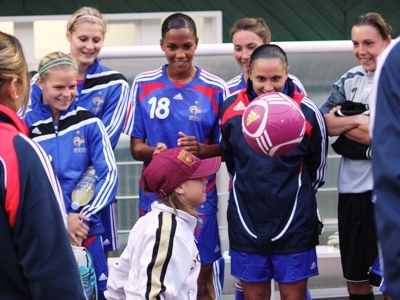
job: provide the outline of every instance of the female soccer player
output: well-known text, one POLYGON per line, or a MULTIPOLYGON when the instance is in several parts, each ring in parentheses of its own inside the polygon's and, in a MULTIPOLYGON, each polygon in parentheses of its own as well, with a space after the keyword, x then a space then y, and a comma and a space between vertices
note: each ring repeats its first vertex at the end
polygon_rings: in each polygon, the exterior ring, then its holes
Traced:
MULTIPOLYGON (((133 157, 137 160, 144 161, 143 172, 151 160, 156 144, 162 142, 169 148, 179 146, 201 158, 207 158, 220 155, 219 142, 220 135, 219 114, 223 101, 228 92, 225 82, 220 78, 205 71, 198 67, 193 66, 192 62, 198 42, 195 23, 191 17, 181 13, 177 13, 170 16, 162 23, 160 45, 169 63, 155 70, 142 73, 135 78, 131 91, 131 100, 135 105, 134 120, 134 129, 130 132, 131 138, 131 150, 133 157)), ((197 207, 200 216, 203 221, 201 229, 196 231, 202 266, 199 278, 198 299, 215 299, 214 290, 210 293, 207 289, 207 283, 212 273, 213 263, 221 257, 221 253, 217 219, 217 206, 218 202, 215 175, 208 177, 207 194, 207 202, 197 207)), ((155 195, 144 191, 141 183, 139 192, 140 196, 139 207, 142 215, 149 211, 151 203, 156 199, 155 195)))
POLYGON ((248 87, 233 94, 224 101, 221 120, 222 136, 220 144, 223 156, 232 180, 232 191, 229 196, 228 213, 228 227, 231 262, 231 274, 241 281, 245 299, 270 299, 272 278, 278 283, 282 299, 305 299, 307 291, 307 279, 318 274, 316 251, 315 247, 318 243, 318 220, 316 212, 317 208, 315 193, 324 182, 326 167, 327 141, 324 120, 315 103, 297 91, 292 81, 288 76, 288 64, 285 52, 277 45, 264 44, 254 50, 250 59, 248 87), (242 118, 244 110, 254 98, 268 92, 281 92, 291 97, 298 103, 306 118, 306 133, 301 143, 293 150, 283 156, 271 157, 259 154, 249 146, 242 133, 242 118))
POLYGON ((34 102, 27 110, 24 119, 29 128, 29 136, 40 144, 52 157, 56 172, 60 182, 68 215, 68 231, 72 245, 86 247, 93 257, 99 295, 98 299, 104 299, 102 293, 106 288, 108 268, 104 253, 101 235, 105 230, 100 218, 101 212, 114 202, 117 189, 117 168, 110 141, 104 126, 100 119, 90 112, 75 103, 77 75, 77 67, 70 56, 60 52, 55 52, 47 55, 40 61, 37 83, 42 92, 42 100, 34 102), (89 165, 93 166, 98 178, 93 197, 88 204, 78 208, 72 207, 72 192, 89 165))
MULTIPOLYGON (((355 150, 341 158, 338 176, 338 189, 339 193, 338 212, 338 223, 341 259, 343 273, 351 299, 374 299, 372 289, 368 281, 368 270, 378 255, 373 206, 371 199, 373 185, 371 160, 365 156, 357 159, 349 158, 348 155, 356 155, 355 150)), ((353 44, 353 53, 361 65, 351 69, 342 76, 333 86, 329 97, 325 104, 321 107, 321 111, 324 115, 329 135, 334 136, 344 135, 348 139, 358 144, 369 145, 369 115, 360 113, 347 116, 336 116, 335 112, 340 109, 347 99, 355 103, 368 104, 378 55, 391 43, 392 29, 383 17, 377 13, 371 12, 358 17, 354 23, 351 32, 351 36, 353 44)), ((357 147, 350 147, 351 151, 357 147)))
MULTIPOLYGON (((111 142, 112 148, 116 146, 127 119, 132 116, 129 103, 129 85, 124 76, 118 72, 110 69, 104 65, 100 64, 97 58, 103 45, 107 28, 106 23, 101 14, 98 10, 90 7, 82 7, 75 12, 68 21, 66 35, 67 39, 70 43, 70 55, 75 62, 78 68, 77 83, 77 96, 75 99, 78 105, 85 108, 101 119, 105 127, 111 142)), ((102 235, 103 239, 104 252, 108 252, 119 249, 116 220, 115 203, 114 201, 107 209, 103 211, 101 216, 105 231, 102 235)), ((31 82, 32 87, 31 98, 32 103, 39 101, 41 96, 41 91, 36 82, 37 76, 35 76, 31 82)))
MULTIPOLYGON (((236 22, 230 30, 231 39, 234 46, 234 56, 236 61, 243 71, 242 73, 228 81, 227 83, 230 93, 240 90, 247 87, 247 81, 249 77, 248 72, 251 54, 259 46, 263 44, 269 44, 271 41, 271 31, 262 18, 243 18, 236 22)), ((293 75, 289 74, 290 79, 291 78, 295 85, 302 94, 306 95, 306 91, 303 85, 298 78, 293 75)))

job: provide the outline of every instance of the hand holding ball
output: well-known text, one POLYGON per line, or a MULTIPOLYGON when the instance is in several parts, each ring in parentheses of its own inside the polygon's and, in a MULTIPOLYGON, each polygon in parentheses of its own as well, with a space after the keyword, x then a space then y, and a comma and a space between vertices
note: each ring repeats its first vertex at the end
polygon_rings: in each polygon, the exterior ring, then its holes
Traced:
POLYGON ((242 128, 245 139, 254 150, 262 154, 270 156, 278 156, 283 155, 289 152, 299 145, 303 138, 305 131, 306 121, 302 111, 296 102, 290 97, 284 94, 276 92, 271 92, 259 96, 252 101, 246 109, 243 115, 242 124, 242 128))

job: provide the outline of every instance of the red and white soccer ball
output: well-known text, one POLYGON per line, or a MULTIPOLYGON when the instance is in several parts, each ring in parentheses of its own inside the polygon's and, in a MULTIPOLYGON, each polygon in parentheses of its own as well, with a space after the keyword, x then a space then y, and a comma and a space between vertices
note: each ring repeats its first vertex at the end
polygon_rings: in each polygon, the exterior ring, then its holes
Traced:
POLYGON ((259 96, 252 101, 246 109, 243 115, 242 124, 242 128, 245 139, 254 150, 262 154, 270 156, 278 156, 286 154, 295 148, 302 141, 305 131, 306 121, 303 113, 298 104, 290 97, 284 94, 276 92, 271 92, 259 96))

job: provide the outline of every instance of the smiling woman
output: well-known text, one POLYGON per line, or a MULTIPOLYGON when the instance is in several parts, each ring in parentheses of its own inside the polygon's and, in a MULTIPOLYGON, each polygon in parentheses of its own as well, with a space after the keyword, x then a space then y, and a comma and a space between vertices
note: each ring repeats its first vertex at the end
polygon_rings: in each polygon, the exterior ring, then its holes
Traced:
MULTIPOLYGON (((168 148, 181 147, 202 159, 220 155, 219 144, 220 131, 219 126, 219 111, 228 92, 225 82, 218 77, 203 70, 192 63, 198 43, 197 31, 193 19, 187 15, 180 13, 169 15, 162 24, 160 44, 168 63, 158 69, 142 73, 135 78, 131 91, 131 97, 135 107, 135 121, 128 133, 131 137, 131 152, 134 158, 144 162, 144 171, 152 159, 156 144, 161 143, 168 148)), ((207 201, 196 208, 203 221, 202 230, 196 230, 196 236, 202 265, 198 282, 198 290, 197 299, 219 299, 219 295, 215 295, 215 291, 208 291, 207 284, 213 272, 213 263, 219 260, 222 256, 217 222, 218 200, 215 174, 208 177, 207 192, 207 201)), ((145 192, 140 185, 140 193, 139 208, 142 216, 148 212, 151 204, 156 198, 154 193, 145 192)))
MULTIPOLYGON (((67 24, 67 28, 66 37, 70 44, 70 56, 77 66, 76 91, 76 96, 73 100, 77 105, 86 109, 92 113, 100 119, 104 125, 112 147, 114 149, 123 130, 126 119, 133 116, 128 114, 129 102, 128 98, 129 92, 129 86, 124 76, 120 73, 100 64, 97 57, 103 45, 105 34, 107 30, 106 23, 99 11, 90 7, 82 7, 73 14, 67 24)), ((116 221, 115 201, 113 202, 103 210, 100 216, 105 230, 102 236, 104 243, 104 251, 105 253, 119 249, 116 221)), ((42 91, 39 87, 40 80, 37 82, 38 75, 31 80, 31 95, 30 99, 33 104, 41 100, 42 95, 42 91)))
MULTIPOLYGON (((371 198, 373 185, 372 174, 372 164, 371 159, 366 157, 358 159, 354 159, 357 147, 351 146, 348 153, 343 153, 339 167, 337 184, 339 193, 338 204, 338 222, 341 260, 343 273, 351 299, 373 299, 372 288, 368 281, 368 270, 378 255, 377 242, 375 232, 374 208, 371 198)), ((354 23, 351 32, 354 56, 359 60, 360 65, 346 72, 333 86, 331 92, 326 102, 321 108, 327 127, 329 135, 348 139, 357 146, 369 146, 370 142, 369 135, 369 110, 365 112, 361 111, 351 115, 339 116, 335 112, 344 108, 344 104, 349 100, 358 104, 369 105, 369 99, 378 56, 391 43, 392 28, 380 14, 373 12, 369 12, 358 17, 354 23)))
POLYGON ((72 246, 85 246, 93 258, 93 262, 97 279, 98 299, 104 299, 102 294, 106 287, 106 281, 100 279, 108 276, 108 269, 103 247, 102 237, 106 223, 101 218, 102 213, 114 203, 118 184, 116 164, 110 141, 107 137, 107 133, 100 119, 90 112, 75 103, 77 75, 76 65, 70 56, 61 52, 55 52, 47 55, 40 61, 37 84, 42 93, 42 97, 29 106, 25 115, 24 119, 29 129, 29 137, 38 142, 53 159, 53 163, 61 185, 66 211, 68 215, 68 232, 72 246), (89 203, 80 207, 73 206, 72 193, 79 180, 89 166, 93 166, 98 180, 93 197, 89 203))

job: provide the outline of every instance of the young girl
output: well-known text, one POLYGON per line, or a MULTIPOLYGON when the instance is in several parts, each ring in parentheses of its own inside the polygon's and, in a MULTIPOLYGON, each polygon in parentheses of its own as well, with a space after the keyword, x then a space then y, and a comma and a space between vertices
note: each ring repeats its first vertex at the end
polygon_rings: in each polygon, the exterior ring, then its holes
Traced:
POLYGON ((49 54, 40 61, 37 83, 42 92, 41 101, 36 101, 28 108, 24 119, 29 129, 29 136, 43 147, 47 153, 52 156, 56 172, 60 182, 68 215, 68 231, 72 245, 86 247, 93 257, 99 295, 98 299, 102 299, 102 293, 106 288, 106 283, 108 272, 108 267, 105 259, 101 236, 104 231, 103 224, 100 219, 101 212, 114 202, 117 188, 117 167, 110 142, 103 124, 100 119, 85 109, 77 106, 75 100, 77 71, 75 63, 69 55, 59 52, 49 54), (72 193, 78 181, 90 164, 94 167, 98 180, 92 200, 86 205, 77 209, 72 207, 72 193))
POLYGON ((117 264, 111 266, 106 294, 106 299, 197 299, 197 280, 200 270, 200 256, 194 240, 193 232, 199 224, 199 219, 195 208, 206 201, 206 190, 207 178, 218 171, 221 161, 220 157, 201 160, 182 148, 173 148, 158 153, 155 149, 155 155, 143 174, 143 189, 154 193, 159 200, 154 202, 151 207, 151 211, 137 221, 130 233, 128 243, 117 264))
POLYGON ((222 110, 222 138, 220 144, 223 156, 232 179, 232 191, 229 196, 228 211, 228 227, 231 262, 231 274, 241 281, 245 299, 270 299, 272 278, 278 283, 282 299, 306 299, 307 279, 318 274, 316 251, 315 247, 318 243, 318 228, 317 207, 315 194, 319 186, 323 185, 326 168, 327 142, 324 120, 317 106, 308 98, 297 91, 292 81, 288 76, 288 64, 286 54, 279 46, 265 44, 256 48, 251 56, 250 62, 248 87, 228 97, 224 102, 222 110), (301 143, 292 151, 282 156, 272 157, 259 154, 249 146, 242 133, 242 118, 244 110, 255 97, 268 92, 281 92, 291 97, 298 103, 306 118, 306 133, 301 143), (239 111, 237 107, 245 107, 239 111))
MULTIPOLYGON (((191 17, 181 13, 176 13, 168 17, 162 24, 160 44, 168 63, 158 69, 140 74, 135 78, 131 91, 131 99, 135 106, 134 125, 131 134, 131 151, 134 158, 140 161, 144 161, 143 172, 151 160, 153 152, 157 143, 162 142, 169 148, 180 146, 198 157, 205 158, 220 155, 219 141, 220 137, 219 114, 223 101, 228 92, 223 80, 197 67, 193 66, 192 62, 198 42, 195 23, 191 17)), ((217 261, 222 257, 217 218, 218 200, 215 173, 208 178, 207 195, 207 201, 196 209, 203 220, 203 227, 195 232, 202 261, 202 267, 199 278, 198 299, 204 300, 214 299, 220 295, 213 295, 214 291, 209 292, 207 283, 212 275, 213 263, 217 261)), ((138 205, 142 216, 150 209, 151 204, 156 198, 154 194, 144 191, 141 184, 139 192, 140 198, 138 205)))
MULTIPOLYGON (((359 159, 353 159, 343 155, 340 162, 337 185, 339 193, 338 212, 338 223, 342 268, 344 277, 347 282, 347 288, 351 299, 374 299, 373 291, 368 281, 368 269, 372 265, 378 254, 373 206, 371 199, 373 184, 371 159, 366 157, 359 159)), ((392 36, 392 28, 380 14, 372 12, 358 17, 354 23, 351 32, 353 47, 353 53, 361 65, 351 69, 338 80, 333 86, 329 97, 325 104, 321 107, 321 111, 324 115, 329 135, 334 136, 343 135, 347 138, 362 145, 369 145, 369 114, 358 114, 350 116, 336 116, 335 112, 340 109, 342 104, 347 100, 368 105, 378 55, 390 44, 392 36)))

